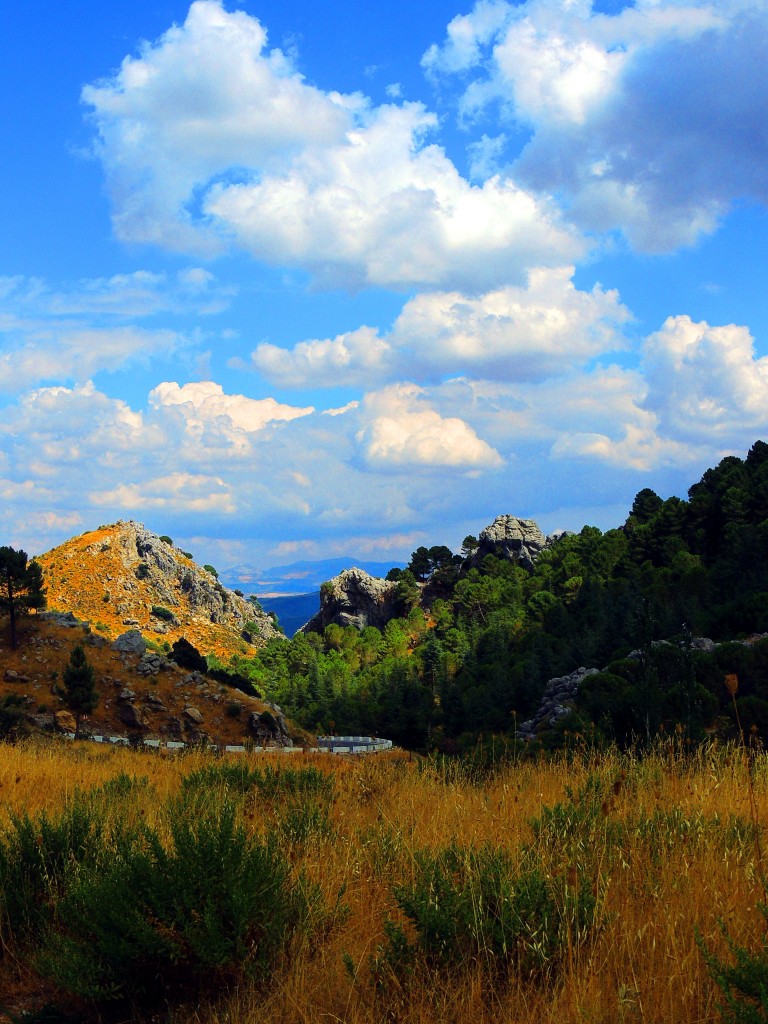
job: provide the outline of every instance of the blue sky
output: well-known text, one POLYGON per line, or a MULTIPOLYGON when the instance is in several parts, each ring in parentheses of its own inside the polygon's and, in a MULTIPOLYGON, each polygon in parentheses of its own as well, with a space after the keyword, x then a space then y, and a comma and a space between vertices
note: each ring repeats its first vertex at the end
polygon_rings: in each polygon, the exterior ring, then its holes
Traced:
POLYGON ((545 530, 618 525, 641 487, 682 495, 706 467, 768 435, 768 317, 765 304, 768 237, 768 86, 761 71, 768 42, 768 3, 745 0, 639 0, 635 3, 546 0, 322 5, 224 0, 115 3, 28 0, 8 10, 0 50, 0 85, 4 92, 0 235, 0 513, 3 541, 36 553, 100 523, 135 517, 211 563, 269 565, 339 555, 400 560, 421 543, 458 545, 500 513, 535 518, 545 530))

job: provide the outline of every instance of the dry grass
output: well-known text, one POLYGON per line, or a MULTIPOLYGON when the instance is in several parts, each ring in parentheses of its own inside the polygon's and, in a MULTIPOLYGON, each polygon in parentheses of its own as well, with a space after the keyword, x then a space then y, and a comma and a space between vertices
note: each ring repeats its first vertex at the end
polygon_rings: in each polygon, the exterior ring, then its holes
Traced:
MULTIPOLYGON (((718 995, 695 943, 695 927, 711 948, 724 949, 718 921, 723 920, 735 941, 752 946, 764 935, 764 922, 755 907, 765 896, 758 874, 746 763, 739 750, 709 748, 689 758, 661 750, 642 760, 616 754, 562 758, 510 767, 481 785, 402 754, 348 761, 321 755, 297 755, 290 767, 312 764, 334 774, 337 795, 331 807, 333 833, 316 835, 286 852, 320 887, 326 907, 347 906, 347 912, 332 915, 322 936, 298 941, 289 962, 274 975, 268 992, 240 989, 215 1004, 176 1010, 174 1021, 207 1024, 300 1024, 324 1022, 423 1024, 427 1022, 549 1024, 717 1021, 718 995), (490 843, 507 848, 514 857, 533 844, 543 867, 552 874, 580 870, 593 880, 598 895, 600 926, 586 946, 571 951, 557 980, 548 986, 513 977, 491 986, 482 964, 467 964, 452 974, 424 969, 409 988, 392 984, 382 991, 371 985, 370 960, 383 938, 384 919, 398 914, 391 887, 413 875, 415 850, 445 847, 452 840, 471 845, 490 843), (531 820, 589 782, 604 796, 585 828, 533 836, 531 820)), ((90 789, 123 772, 148 778, 149 786, 131 792, 132 811, 153 821, 163 800, 178 791, 183 776, 209 762, 210 755, 191 753, 178 757, 77 745, 0 746, 0 824, 10 811, 53 811, 70 798, 75 788, 90 789)), ((30 976, 7 959, 0 962, 0 984, 15 992, 16 1003, 41 997, 30 976)), ((758 820, 768 821, 768 768, 762 759, 752 767, 758 820)), ((261 830, 269 818, 256 808, 249 813, 250 828, 261 830)))

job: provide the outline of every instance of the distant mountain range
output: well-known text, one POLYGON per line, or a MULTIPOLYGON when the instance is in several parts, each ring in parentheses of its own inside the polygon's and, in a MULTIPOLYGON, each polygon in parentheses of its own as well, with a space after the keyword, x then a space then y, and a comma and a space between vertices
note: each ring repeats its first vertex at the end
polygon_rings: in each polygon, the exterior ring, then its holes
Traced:
POLYGON ((239 589, 248 594, 255 594, 263 604, 263 598, 277 598, 309 594, 319 591, 321 584, 340 574, 343 570, 358 567, 373 576, 385 576, 392 567, 404 568, 406 563, 393 561, 387 562, 358 560, 348 557, 310 561, 300 561, 263 570, 249 564, 240 564, 219 571, 219 580, 230 589, 239 589))

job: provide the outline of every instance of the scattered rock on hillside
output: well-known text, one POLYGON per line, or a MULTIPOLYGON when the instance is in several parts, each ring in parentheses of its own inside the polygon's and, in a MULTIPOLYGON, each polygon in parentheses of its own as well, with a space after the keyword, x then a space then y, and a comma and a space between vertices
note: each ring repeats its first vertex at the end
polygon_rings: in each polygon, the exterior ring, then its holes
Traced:
POLYGON ((76 733, 76 721, 72 713, 67 710, 59 710, 54 713, 55 727, 63 732, 72 733, 76 733))
POLYGON ((580 667, 568 675, 552 678, 547 683, 538 708, 533 718, 522 723, 518 729, 518 736, 522 739, 531 739, 540 729, 553 726, 557 720, 572 710, 572 705, 579 687, 584 678, 596 674, 599 669, 580 667))
POLYGON ((146 650, 146 643, 141 633, 138 629, 132 629, 120 635, 111 645, 112 649, 121 653, 137 655, 140 656, 144 654, 146 650))
POLYGON ((354 626, 360 630, 368 626, 383 628, 387 622, 398 614, 396 596, 397 583, 371 576, 359 568, 351 568, 344 571, 321 587, 321 606, 319 612, 302 628, 301 632, 321 632, 332 623, 342 626, 354 626))

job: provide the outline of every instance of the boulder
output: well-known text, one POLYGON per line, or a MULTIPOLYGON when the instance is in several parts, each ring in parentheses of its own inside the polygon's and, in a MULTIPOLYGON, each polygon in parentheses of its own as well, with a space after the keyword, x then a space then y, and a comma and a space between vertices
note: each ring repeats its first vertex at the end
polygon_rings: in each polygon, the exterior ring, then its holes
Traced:
POLYGON ((55 726, 60 731, 68 733, 75 733, 77 729, 77 724, 75 718, 70 711, 63 709, 54 713, 55 726))
POLYGON ((569 713, 580 685, 584 678, 596 674, 599 669, 581 667, 567 675, 553 678, 548 681, 536 712, 532 718, 520 724, 517 735, 522 739, 530 739, 541 729, 553 726, 558 719, 569 713))
POLYGON ((50 611, 51 612, 38 612, 38 616, 44 620, 57 626, 71 628, 82 626, 89 626, 88 622, 77 618, 71 611, 66 613, 50 611))
POLYGON ((160 671, 167 670, 170 666, 169 661, 161 655, 155 652, 147 651, 141 658, 136 667, 136 672, 141 675, 157 675, 160 671))
POLYGON ((293 743, 288 733, 284 716, 280 713, 274 713, 268 710, 263 712, 252 711, 248 720, 248 730, 255 740, 261 745, 274 745, 282 747, 292 747, 293 743))
POLYGON ((133 629, 121 634, 112 644, 110 648, 121 653, 141 656, 146 652, 146 643, 140 631, 136 629, 133 629))
POLYGON ((134 700, 136 696, 134 691, 126 687, 122 689, 117 699, 120 702, 130 702, 134 700))
POLYGON ((118 716, 121 722, 128 727, 133 728, 142 728, 146 727, 147 721, 145 715, 142 710, 132 703, 122 703, 118 709, 118 716))
POLYGON ((202 723, 203 719, 203 714, 196 708, 192 706, 186 706, 184 710, 183 714, 186 719, 196 724, 202 723))

